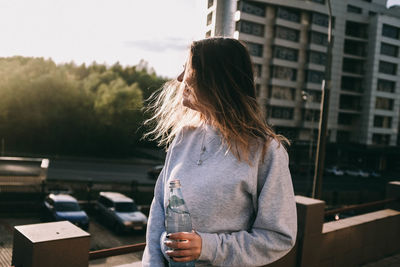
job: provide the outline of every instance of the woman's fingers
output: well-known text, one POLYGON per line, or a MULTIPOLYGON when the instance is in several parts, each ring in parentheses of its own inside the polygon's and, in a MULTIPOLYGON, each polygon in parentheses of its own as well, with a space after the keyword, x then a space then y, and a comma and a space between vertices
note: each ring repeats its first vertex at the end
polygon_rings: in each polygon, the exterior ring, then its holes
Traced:
POLYGON ((185 257, 189 257, 193 256, 191 250, 169 250, 165 252, 167 253, 167 255, 174 258, 175 257, 180 257, 178 258, 185 257))
POLYGON ((176 261, 180 261, 181 262, 195 260, 199 257, 201 253, 202 241, 200 235, 193 231, 191 233, 185 232, 173 233, 167 235, 168 240, 165 241, 165 245, 172 249, 166 252, 168 255, 176 261))
POLYGON ((174 261, 181 262, 191 261, 197 259, 191 250, 168 250, 170 251, 166 251, 167 255, 173 259, 174 261))
POLYGON ((191 248, 191 245, 190 245, 188 240, 178 241, 168 241, 168 240, 164 242, 167 247, 174 249, 187 249, 191 248))
POLYGON ((167 238, 173 240, 191 240, 195 238, 194 235, 195 235, 194 232, 180 232, 176 233, 171 233, 167 235, 167 238))
POLYGON ((195 260, 195 258, 191 257, 183 257, 179 258, 173 258, 174 261, 179 262, 185 262, 195 260))

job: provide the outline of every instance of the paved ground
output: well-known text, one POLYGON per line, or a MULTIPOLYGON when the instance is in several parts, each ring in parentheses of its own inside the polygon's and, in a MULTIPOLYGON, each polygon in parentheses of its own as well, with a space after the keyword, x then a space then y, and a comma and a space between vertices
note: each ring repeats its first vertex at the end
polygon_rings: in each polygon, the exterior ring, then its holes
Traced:
MULTIPOLYGON (((97 250, 101 249, 121 246, 129 244, 133 244, 145 242, 145 238, 144 234, 132 233, 126 233, 123 235, 116 235, 106 227, 97 222, 95 218, 91 218, 89 231, 91 235, 91 250, 97 250)), ((40 223, 40 220, 34 215, 26 216, 19 218, 12 218, 5 216, 0 217, 0 267, 11 265, 13 234, 13 226, 40 223)), ((138 253, 133 253, 112 257, 90 261, 89 267, 110 267, 131 264, 127 266, 137 267, 140 262, 142 256, 142 252, 138 253)))

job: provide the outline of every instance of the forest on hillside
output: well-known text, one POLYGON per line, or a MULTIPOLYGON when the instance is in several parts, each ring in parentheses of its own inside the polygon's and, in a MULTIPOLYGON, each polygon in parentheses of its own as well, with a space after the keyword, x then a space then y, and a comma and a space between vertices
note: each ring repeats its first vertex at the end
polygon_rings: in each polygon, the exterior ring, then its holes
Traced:
POLYGON ((1 153, 5 155, 68 155, 91 156, 130 156, 135 154, 135 147, 154 145, 140 140, 144 131, 143 122, 147 115, 143 112, 144 100, 165 83, 166 79, 157 75, 148 67, 146 62, 142 61, 137 65, 124 67, 117 63, 111 66, 94 63, 88 66, 71 63, 57 65, 51 59, 18 57, 0 58, 0 145, 1 153))

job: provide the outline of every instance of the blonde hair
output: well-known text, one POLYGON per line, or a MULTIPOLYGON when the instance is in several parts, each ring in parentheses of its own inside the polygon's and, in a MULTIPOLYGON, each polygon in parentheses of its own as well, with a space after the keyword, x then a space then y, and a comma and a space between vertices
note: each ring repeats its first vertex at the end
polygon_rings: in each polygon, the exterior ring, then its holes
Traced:
POLYGON ((277 140, 279 144, 283 143, 289 145, 289 141, 284 136, 276 134, 266 122, 256 99, 252 62, 245 46, 236 39, 219 37, 215 37, 193 42, 190 48, 189 66, 193 71, 196 83, 194 95, 196 107, 207 112, 207 117, 202 113, 188 108, 182 105, 182 96, 185 84, 175 80, 168 82, 159 90, 150 97, 147 109, 154 115, 144 124, 154 124, 152 130, 144 135, 151 138, 158 141, 159 145, 169 145, 180 130, 184 127, 198 127, 208 119, 221 134, 223 142, 239 161, 243 161, 250 163, 254 146, 262 142, 263 146, 262 157, 264 157, 271 138, 277 140))

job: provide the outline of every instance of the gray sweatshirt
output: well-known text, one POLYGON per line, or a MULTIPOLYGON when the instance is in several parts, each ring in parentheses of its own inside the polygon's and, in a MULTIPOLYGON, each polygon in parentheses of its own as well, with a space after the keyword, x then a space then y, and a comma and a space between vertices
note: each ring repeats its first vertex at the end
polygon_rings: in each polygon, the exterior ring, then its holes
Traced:
POLYGON ((164 218, 169 196, 169 179, 180 179, 184 199, 191 215, 193 229, 202 237, 202 252, 195 266, 261 266, 275 261, 285 255, 294 246, 297 230, 297 221, 296 208, 291 177, 288 166, 288 156, 284 147, 275 141, 271 141, 263 161, 261 155, 261 146, 252 155, 252 165, 238 161, 233 154, 221 145, 221 138, 217 130, 208 125, 194 129, 185 127, 176 137, 167 153, 165 164, 156 184, 148 222, 146 239, 147 243, 142 260, 143 266, 164 266, 164 258, 160 241, 160 237, 165 230, 164 218), (207 148, 200 156, 202 144, 207 148), (202 164, 198 165, 198 159, 202 159, 202 164))

